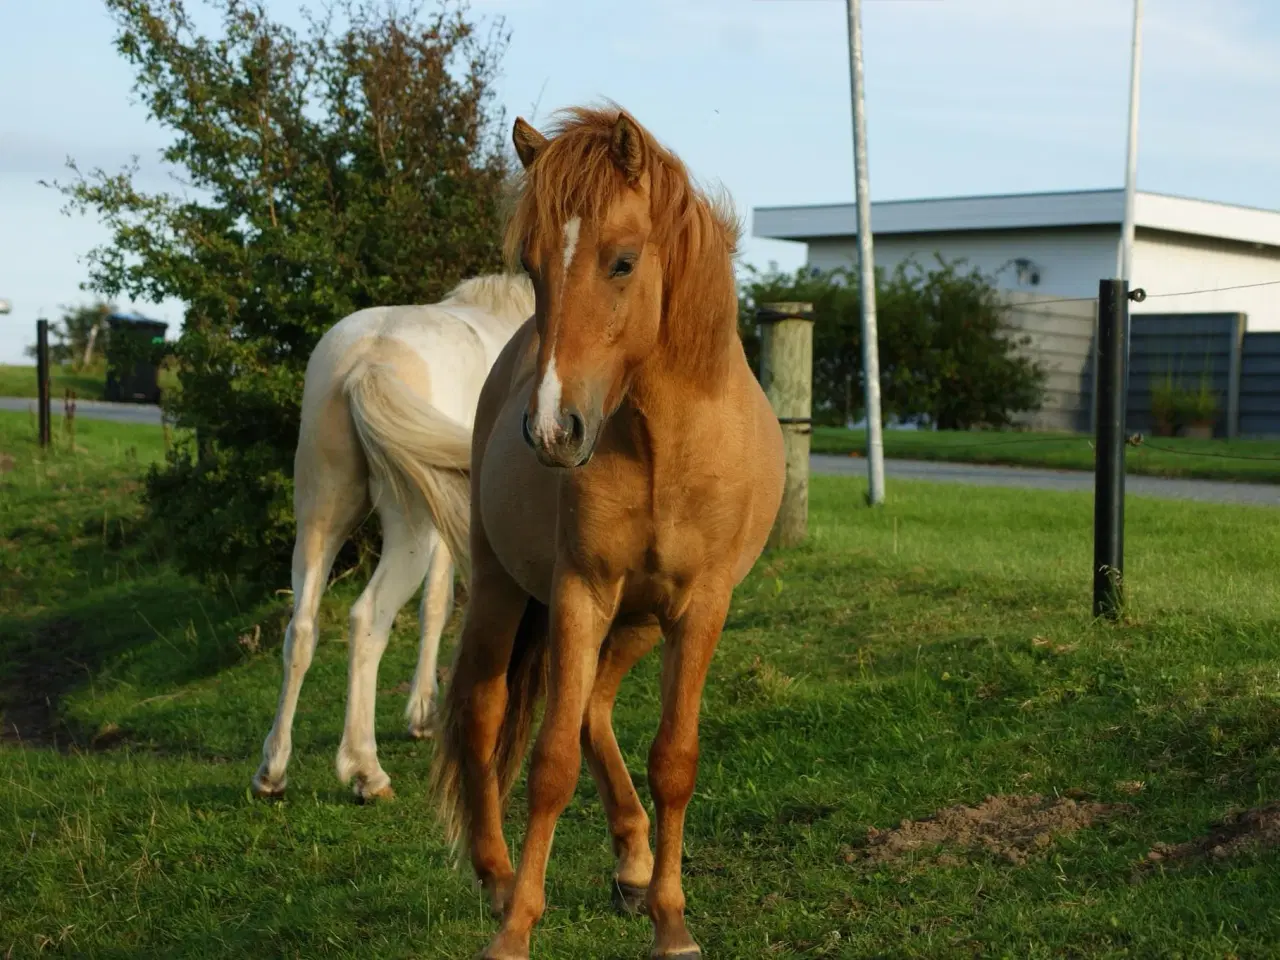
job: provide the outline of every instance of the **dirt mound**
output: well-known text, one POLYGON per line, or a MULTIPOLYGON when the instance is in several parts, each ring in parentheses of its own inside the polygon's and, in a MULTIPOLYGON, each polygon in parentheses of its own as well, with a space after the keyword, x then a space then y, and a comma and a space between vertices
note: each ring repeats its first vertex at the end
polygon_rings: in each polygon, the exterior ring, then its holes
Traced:
MULTIPOLYGON (((1022 864, 1031 856, 1048 848, 1057 837, 1090 827, 1095 823, 1132 809, 1129 805, 1084 802, 1064 797, 1003 795, 987 797, 979 806, 956 805, 919 821, 905 820, 894 830, 868 829, 866 846, 860 851, 850 851, 845 857, 850 863, 859 857, 881 863, 940 848, 982 850, 1016 864, 1022 864)), ((933 858, 943 865, 956 863, 956 857, 943 853, 933 858)))
POLYGON ((1180 844, 1157 843, 1147 855, 1147 860, 1152 863, 1164 861, 1183 861, 1195 859, 1223 859, 1264 848, 1280 846, 1280 803, 1273 803, 1265 806, 1232 813, 1213 826, 1209 834, 1180 844))

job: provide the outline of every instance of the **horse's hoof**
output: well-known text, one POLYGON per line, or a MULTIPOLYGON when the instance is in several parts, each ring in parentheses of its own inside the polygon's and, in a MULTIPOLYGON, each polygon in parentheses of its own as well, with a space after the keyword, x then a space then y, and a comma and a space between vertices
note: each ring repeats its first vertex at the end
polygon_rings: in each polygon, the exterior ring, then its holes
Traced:
POLYGON ((702 953, 699 947, 684 928, 668 932, 666 936, 658 936, 650 955, 651 960, 700 960, 702 953))
POLYGON ((255 775, 251 783, 251 790, 254 797, 260 800, 266 800, 270 801, 282 799, 285 793, 286 785, 284 780, 274 781, 260 773, 255 775))
POLYGON ((383 802, 394 800, 396 795, 390 784, 388 784, 375 790, 366 791, 358 786, 356 790, 356 798, 361 804, 365 804, 383 802))
POLYGON ((434 732, 435 711, 431 700, 423 700, 419 698, 414 700, 406 710, 406 716, 408 720, 407 731, 410 738, 417 740, 425 740, 433 738, 434 732))
POLYGON ((629 884, 614 879, 612 883, 612 900, 615 910, 623 915, 634 916, 644 914, 647 894, 647 887, 642 887, 629 884))

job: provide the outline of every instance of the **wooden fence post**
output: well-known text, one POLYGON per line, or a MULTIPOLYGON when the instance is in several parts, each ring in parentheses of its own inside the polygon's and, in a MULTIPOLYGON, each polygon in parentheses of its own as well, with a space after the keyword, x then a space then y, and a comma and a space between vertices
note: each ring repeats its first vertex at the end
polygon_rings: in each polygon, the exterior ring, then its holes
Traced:
POLYGON ((768 542, 770 548, 797 546, 807 538, 809 469, 811 426, 814 309, 811 303, 773 303, 760 305, 755 318, 761 327, 761 383, 782 427, 784 438, 786 478, 782 502, 768 542))

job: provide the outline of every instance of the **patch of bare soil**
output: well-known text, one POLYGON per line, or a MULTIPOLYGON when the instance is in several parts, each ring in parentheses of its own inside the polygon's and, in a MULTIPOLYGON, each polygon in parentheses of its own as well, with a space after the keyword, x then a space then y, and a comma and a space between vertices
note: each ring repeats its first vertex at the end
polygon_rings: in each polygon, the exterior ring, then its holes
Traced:
MULTIPOLYGON (((1030 857, 1045 850, 1059 837, 1090 827, 1098 822, 1132 810, 1129 805, 1078 801, 1067 797, 1046 798, 1039 795, 1003 795, 988 797, 978 806, 956 805, 917 821, 905 820, 894 830, 868 829, 866 846, 860 851, 850 850, 844 855, 847 862, 863 859, 878 862, 894 861, 918 853, 932 853, 941 848, 986 852, 1015 864, 1025 863, 1030 857)), ((959 862, 953 854, 940 852, 930 858, 943 865, 954 865, 959 862)))
POLYGON ((1260 807, 1232 813, 1218 823, 1204 836, 1179 844, 1157 843, 1147 855, 1148 862, 1203 860, 1222 860, 1245 853, 1280 846, 1280 803, 1273 803, 1260 807))

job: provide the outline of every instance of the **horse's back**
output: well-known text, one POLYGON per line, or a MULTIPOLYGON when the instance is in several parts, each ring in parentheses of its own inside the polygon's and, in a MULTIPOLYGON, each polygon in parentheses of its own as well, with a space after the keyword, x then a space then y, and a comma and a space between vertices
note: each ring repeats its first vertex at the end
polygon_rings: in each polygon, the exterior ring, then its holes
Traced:
POLYGON ((344 317, 323 336, 308 364, 303 404, 305 417, 308 409, 322 406, 326 395, 340 392, 347 376, 361 361, 387 364, 394 368, 401 380, 439 409, 444 414, 470 428, 476 401, 488 370, 514 329, 510 321, 475 306, 445 302, 441 304, 376 307, 361 310, 344 317))

